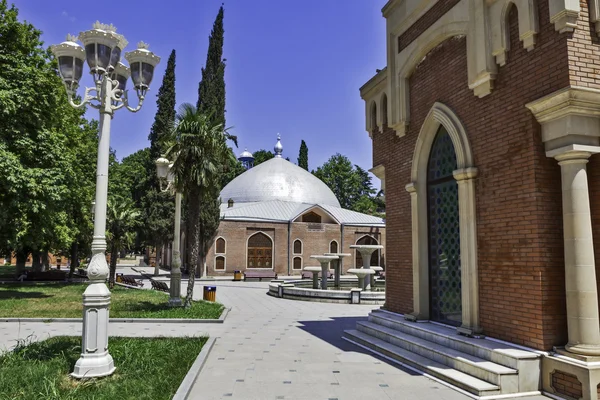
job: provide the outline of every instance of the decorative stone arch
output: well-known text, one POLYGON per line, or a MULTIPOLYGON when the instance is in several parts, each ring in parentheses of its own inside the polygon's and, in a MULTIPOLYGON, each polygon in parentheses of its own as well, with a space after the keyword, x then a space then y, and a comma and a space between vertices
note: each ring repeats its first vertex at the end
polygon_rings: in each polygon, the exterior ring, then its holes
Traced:
POLYGON ((508 23, 508 18, 511 8, 516 6, 518 13, 519 39, 523 42, 523 47, 529 51, 533 50, 536 42, 536 36, 539 30, 538 25, 538 17, 536 0, 504 0, 493 3, 490 7, 490 12, 492 43, 492 54, 495 58, 497 64, 501 66, 506 65, 506 55, 510 48, 510 31, 508 23))
POLYGON ((369 131, 371 132, 380 130, 379 129, 379 125, 377 110, 377 105, 376 101, 372 101, 369 110, 369 131))
POLYGON ((219 254, 214 256, 214 270, 217 271, 225 271, 226 269, 226 256, 222 254, 219 254))
POLYGON ((382 131, 384 126, 386 126, 387 127, 389 123, 388 118, 388 100, 387 95, 385 92, 381 94, 379 108, 380 106, 380 123, 381 129, 382 131))
POLYGON ((332 253, 339 253, 340 251, 339 244, 337 240, 331 240, 329 244, 329 252, 332 253), (334 248, 331 246, 335 244, 335 248, 334 248))
MULTIPOLYGON (((273 237, 266 233, 267 232, 259 231, 254 233, 247 238, 246 247, 246 269, 250 268, 259 269, 274 269, 274 242, 273 237), (250 250, 251 252, 250 242, 253 237, 258 237, 256 236, 261 235, 270 240, 270 266, 258 266, 254 265, 250 266, 250 261, 251 257, 250 250)), ((266 250, 267 246, 264 247, 266 250)), ((254 255, 252 257, 254 260, 254 255)))
POLYGON ((293 255, 302 255, 303 253, 303 243, 301 239, 297 238, 293 241, 292 250, 293 255), (300 251, 298 253, 296 250, 296 243, 299 243, 300 247, 300 251))
MULTIPOLYGON (((381 250, 377 250, 372 253, 370 263, 371 266, 379 266, 381 258, 381 250), (378 259, 376 265, 373 265, 373 260, 374 258, 378 259)), ((360 252, 356 249, 354 249, 354 268, 363 268, 362 260, 362 256, 360 252), (359 260, 360 257, 360 262, 359 260)), ((361 236, 356 240, 354 244, 357 245, 361 240, 369 238, 373 242, 369 244, 376 244, 376 245, 380 244, 378 239, 373 236, 374 235, 366 234, 361 236)))
POLYGON ((408 52, 405 56, 405 62, 401 67, 397 76, 396 96, 392 96, 392 102, 396 99, 399 104, 391 104, 393 127, 397 131, 397 135, 401 137, 405 135, 410 121, 410 103, 409 80, 416 68, 425 58, 428 53, 443 42, 453 37, 466 35, 469 29, 469 25, 468 21, 460 21, 443 24, 426 32, 404 50, 408 52))
POLYGON ((303 266, 303 257, 299 256, 295 255, 297 256, 293 256, 292 265, 292 269, 296 271, 301 270, 302 270, 303 266))
POLYGON ((225 238, 222 235, 215 240, 215 254, 223 255, 226 254, 227 243, 225 238), (223 242, 223 251, 219 251, 219 240, 222 240, 223 242))
POLYGON ((406 187, 411 196, 412 221, 413 273, 413 299, 414 311, 407 319, 429 319, 430 313, 428 238, 427 169, 431 148, 440 126, 444 126, 451 139, 456 153, 457 169, 452 173, 458 184, 461 272, 462 326, 458 328, 459 333, 472 334, 481 332, 479 321, 478 276, 475 192, 475 178, 477 174, 469 141, 463 126, 452 110, 442 103, 436 102, 425 119, 417 139, 412 162, 411 181, 406 187))

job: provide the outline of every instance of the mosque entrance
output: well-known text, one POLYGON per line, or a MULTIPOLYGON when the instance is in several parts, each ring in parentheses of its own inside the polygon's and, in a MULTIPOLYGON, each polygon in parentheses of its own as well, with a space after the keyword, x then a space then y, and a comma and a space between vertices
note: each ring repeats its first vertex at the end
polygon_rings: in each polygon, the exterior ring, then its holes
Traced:
POLYGON ((429 276, 430 316, 431 320, 453 325, 460 326, 462 318, 460 241, 459 218, 458 186, 452 172, 457 169, 456 153, 450 136, 444 127, 440 126, 433 143, 429 157, 427 171, 428 230, 429 256, 429 276))
POLYGON ((247 268, 272 268, 272 242, 271 238, 262 232, 258 232, 248 239, 247 256, 247 268))

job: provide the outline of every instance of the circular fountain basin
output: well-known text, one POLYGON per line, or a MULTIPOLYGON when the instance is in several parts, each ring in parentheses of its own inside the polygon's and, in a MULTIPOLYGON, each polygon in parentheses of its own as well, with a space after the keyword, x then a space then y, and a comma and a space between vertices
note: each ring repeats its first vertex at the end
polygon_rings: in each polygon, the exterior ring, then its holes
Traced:
POLYGON ((333 288, 333 280, 328 281, 330 289, 326 290, 316 289, 312 289, 312 280, 307 279, 289 280, 284 281, 280 280, 272 281, 269 285, 269 289, 268 294, 274 297, 296 300, 333 303, 353 304, 353 292, 355 300, 358 295, 360 299, 360 304, 377 305, 383 305, 385 302, 385 281, 379 280, 375 280, 375 287, 370 291, 365 291, 357 288, 358 280, 355 276, 343 276, 339 287, 333 288), (360 292, 357 296, 356 292, 360 292))

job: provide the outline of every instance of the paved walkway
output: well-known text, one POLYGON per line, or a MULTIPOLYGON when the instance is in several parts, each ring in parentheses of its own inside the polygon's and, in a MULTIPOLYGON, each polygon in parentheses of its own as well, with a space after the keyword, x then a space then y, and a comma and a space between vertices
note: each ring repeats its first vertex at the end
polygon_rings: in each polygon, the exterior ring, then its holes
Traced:
MULTIPOLYGON (((318 303, 278 299, 266 295, 268 282, 210 282, 217 287, 217 300, 232 309, 224 324, 164 324, 110 323, 109 334, 115 336, 198 336, 207 335, 219 338, 192 390, 190 399, 202 400, 225 399, 264 400, 272 399, 341 400, 399 399, 406 400, 439 400, 468 399, 468 397, 437 382, 373 356, 369 353, 341 339, 343 330, 354 328, 356 321, 364 319, 374 306, 318 303)), ((32 335, 38 340, 57 335, 76 335, 81 333, 81 323, 2 323, 0 327, 0 349, 13 346, 17 340, 32 335)), ((195 290, 195 297, 201 297, 203 282, 199 282, 195 290)), ((541 395, 527 399, 548 399, 541 395)), ((183 294, 188 283, 184 282, 181 289, 183 294)))

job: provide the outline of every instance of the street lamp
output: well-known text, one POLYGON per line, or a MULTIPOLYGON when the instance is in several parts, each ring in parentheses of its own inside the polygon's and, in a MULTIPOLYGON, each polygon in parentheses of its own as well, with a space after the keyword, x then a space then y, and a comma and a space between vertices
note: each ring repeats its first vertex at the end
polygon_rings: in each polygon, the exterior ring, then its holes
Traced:
POLYGON ((169 305, 173 307, 178 307, 182 306, 180 291, 181 287, 181 278, 180 239, 181 202, 181 193, 175 189, 174 180, 174 176, 171 171, 172 163, 164 157, 160 157, 156 162, 157 175, 159 179, 161 191, 175 191, 175 221, 174 225, 173 254, 170 279, 170 292, 169 305), (166 180, 168 186, 163 190, 163 186, 166 180))
POLYGON ((91 30, 81 32, 78 37, 69 34, 65 42, 50 48, 58 59, 59 73, 65 85, 69 103, 77 109, 88 105, 100 111, 100 130, 98 150, 94 220, 94 231, 92 245, 92 257, 88 267, 89 284, 83 295, 83 326, 81 355, 74 368, 72 376, 76 378, 90 378, 111 375, 115 369, 113 359, 108 350, 108 331, 110 292, 105 284, 109 271, 105 256, 106 246, 105 238, 110 142, 110 123, 115 111, 123 107, 133 112, 139 111, 152 79, 154 69, 161 59, 148 50, 148 45, 140 41, 137 49, 124 55, 131 66, 131 70, 120 62, 122 51, 127 44, 125 38, 117 33, 114 26, 96 22, 91 30), (73 101, 83 73, 83 64, 87 61, 95 86, 85 89, 83 100, 78 104, 73 101), (130 74, 139 100, 137 107, 130 107, 125 86, 130 74), (81 39, 83 47, 76 42, 81 39))

